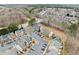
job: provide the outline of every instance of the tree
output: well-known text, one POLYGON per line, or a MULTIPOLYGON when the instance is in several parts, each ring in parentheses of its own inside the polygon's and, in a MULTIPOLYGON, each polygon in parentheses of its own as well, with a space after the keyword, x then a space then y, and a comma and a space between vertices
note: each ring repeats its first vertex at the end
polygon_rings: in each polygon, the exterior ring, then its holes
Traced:
POLYGON ((29 10, 29 13, 33 13, 31 12, 36 8, 33 8, 29 10))
POLYGON ((36 22, 35 18, 33 18, 29 21, 29 25, 32 25, 36 23, 36 22))
POLYGON ((0 30, 0 35, 4 35, 8 33, 9 32, 7 28, 3 29, 0 30))
POLYGON ((15 32, 17 29, 18 31, 18 29, 17 25, 13 23, 14 24, 10 24, 8 28, 9 32, 15 32))

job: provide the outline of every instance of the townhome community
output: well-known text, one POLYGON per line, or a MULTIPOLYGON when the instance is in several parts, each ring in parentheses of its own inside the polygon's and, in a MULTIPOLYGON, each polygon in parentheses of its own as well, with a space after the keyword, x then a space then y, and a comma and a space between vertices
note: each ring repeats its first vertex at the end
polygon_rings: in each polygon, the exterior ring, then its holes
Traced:
MULTIPOLYGON (((41 28, 41 26, 39 26, 36 24, 37 25, 34 24, 32 29, 31 30, 32 30, 31 33, 28 32, 30 29, 30 27, 29 27, 26 25, 25 24, 26 28, 24 27, 21 29, 15 31, 15 33, 12 32, 7 34, 3 35, 0 36, 0 46, 1 50, 0 48, 0 54, 6 54, 10 55, 11 54, 15 55, 19 54, 17 55, 23 54, 34 55, 38 55, 47 54, 47 50, 49 49, 50 43, 49 45, 50 41, 54 40, 53 39, 53 38, 52 34, 53 36, 53 32, 49 38, 49 34, 52 32, 47 33, 47 35, 43 35, 47 32, 42 31, 44 30, 39 28, 41 28)), ((58 45, 55 46, 54 47, 54 48, 51 48, 55 50, 56 49, 57 49, 57 50, 53 52, 55 53, 50 53, 48 54, 52 54, 56 53, 54 54, 58 54, 61 52, 59 51, 62 45, 60 41, 56 41, 59 43, 56 43, 61 45, 58 47, 57 48, 55 47, 58 46, 58 45)), ((58 40, 60 40, 59 38, 58 40)), ((54 45, 54 43, 52 44, 54 45)))
POLYGON ((72 7, 64 7, 60 6, 62 7, 54 6, 56 7, 51 7, 51 4, 49 8, 48 6, 50 5, 44 5, 46 6, 42 5, 29 5, 25 7, 25 4, 23 8, 21 5, 21 7, 17 5, 15 5, 19 7, 17 8, 16 9, 13 5, 13 9, 11 6, 3 5, 5 7, 1 7, 0 12, 0 30, 4 30, 2 31, 4 32, 0 31, 0 54, 3 55, 55 55, 72 54, 78 54, 79 47, 78 43, 79 35, 79 8, 74 7, 70 8, 72 7), (6 23, 5 21, 6 18, 6 23))

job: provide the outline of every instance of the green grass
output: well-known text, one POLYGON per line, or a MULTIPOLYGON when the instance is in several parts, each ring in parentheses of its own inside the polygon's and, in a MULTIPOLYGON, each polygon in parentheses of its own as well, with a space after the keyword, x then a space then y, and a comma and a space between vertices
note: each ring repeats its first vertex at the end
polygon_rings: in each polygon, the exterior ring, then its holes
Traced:
POLYGON ((75 35, 78 29, 78 24, 72 24, 68 27, 69 33, 70 31, 71 35, 75 35))

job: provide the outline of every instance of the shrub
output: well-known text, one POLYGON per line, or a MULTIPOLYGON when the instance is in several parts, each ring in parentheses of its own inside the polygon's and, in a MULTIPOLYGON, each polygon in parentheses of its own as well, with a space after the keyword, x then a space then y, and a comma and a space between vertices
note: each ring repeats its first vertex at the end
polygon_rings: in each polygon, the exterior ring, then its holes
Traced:
POLYGON ((36 23, 36 22, 35 18, 33 18, 29 21, 29 25, 32 25, 36 23))
POLYGON ((4 35, 8 33, 9 32, 7 28, 5 29, 1 29, 0 31, 0 35, 4 35))
POLYGON ((16 32, 14 31, 18 30, 18 28, 16 24, 10 24, 8 28, 9 32, 16 32))
POLYGON ((18 28, 16 24, 11 24, 7 27, 9 28, 1 29, 0 31, 0 35, 4 35, 9 33, 12 32, 16 32, 14 31, 18 30, 18 28))

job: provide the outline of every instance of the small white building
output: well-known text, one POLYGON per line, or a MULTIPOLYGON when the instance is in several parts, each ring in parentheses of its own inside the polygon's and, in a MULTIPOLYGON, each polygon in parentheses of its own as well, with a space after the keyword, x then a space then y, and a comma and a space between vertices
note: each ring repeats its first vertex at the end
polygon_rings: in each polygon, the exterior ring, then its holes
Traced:
POLYGON ((21 27, 26 28, 28 26, 28 22, 23 24, 22 24, 18 26, 19 30, 21 27))
POLYGON ((49 37, 53 37, 51 36, 55 33, 51 32, 49 33, 49 37))

